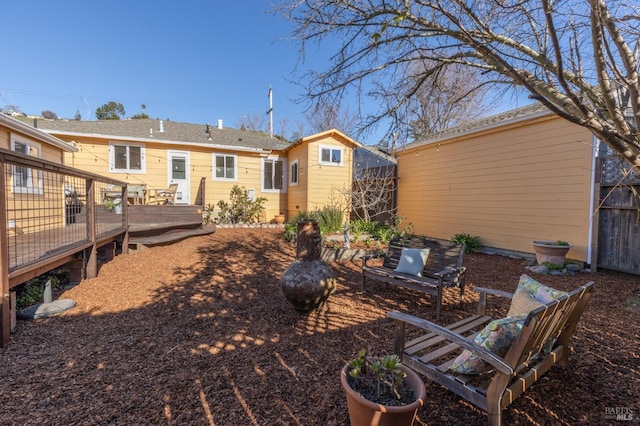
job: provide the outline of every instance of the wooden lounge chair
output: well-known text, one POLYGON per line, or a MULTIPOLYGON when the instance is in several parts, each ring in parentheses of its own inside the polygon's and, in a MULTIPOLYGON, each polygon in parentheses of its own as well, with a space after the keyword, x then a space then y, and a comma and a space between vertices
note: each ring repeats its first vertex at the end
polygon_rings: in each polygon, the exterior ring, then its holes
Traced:
MULTIPOLYGON (((547 304, 541 304, 526 315, 522 315, 521 329, 511 343, 507 343, 502 355, 497 354, 490 345, 480 345, 473 339, 493 318, 485 313, 487 294, 508 297, 513 296, 506 292, 480 288, 473 289, 481 294, 477 314, 445 327, 417 317, 394 311, 388 313, 388 317, 394 319, 396 324, 395 351, 402 359, 403 363, 429 379, 445 387, 481 409, 487 411, 489 425, 501 425, 501 412, 505 408, 556 364, 568 367, 569 341, 593 291, 593 281, 547 304), (466 357, 463 350, 467 350, 466 356, 472 355, 486 366, 487 370, 477 374, 460 374, 451 370, 462 364, 455 364, 466 357), (410 331, 413 339, 406 340, 410 331)), ((490 326, 484 330, 495 330, 490 326)))
POLYGON ((178 184, 170 184, 168 188, 162 189, 151 189, 147 190, 146 196, 146 200, 147 204, 168 205, 176 205, 176 199, 178 184))

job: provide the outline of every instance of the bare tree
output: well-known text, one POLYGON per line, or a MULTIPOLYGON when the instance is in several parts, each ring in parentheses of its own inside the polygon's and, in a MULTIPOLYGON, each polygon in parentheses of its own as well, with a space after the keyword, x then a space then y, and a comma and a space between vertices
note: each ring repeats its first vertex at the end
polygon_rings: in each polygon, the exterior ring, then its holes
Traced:
POLYGON ((372 126, 389 117, 393 122, 388 131, 406 139, 406 103, 418 94, 431 76, 453 63, 485 73, 481 85, 507 85, 525 90, 529 95, 563 118, 586 128, 635 167, 640 166, 640 82, 638 61, 640 20, 637 3, 618 0, 555 1, 549 0, 487 0, 471 2, 460 0, 316 0, 310 1, 284 0, 276 9, 294 24, 294 38, 300 41, 303 56, 307 44, 337 37, 342 40, 324 71, 310 71, 304 77, 308 89, 307 98, 319 102, 329 99, 334 102, 354 92, 365 102, 367 97, 384 101, 380 110, 366 117, 365 126, 372 126), (430 64, 413 79, 407 79, 402 71, 415 62, 430 64), (394 92, 403 94, 394 98, 387 97, 394 92))
POLYGON ((47 119, 56 120, 58 117, 56 113, 50 110, 45 110, 41 112, 41 116, 47 119))
POLYGON ((260 114, 246 114, 239 120, 238 127, 243 130, 267 133, 267 123, 264 115, 260 114))
POLYGON ((392 173, 392 168, 370 168, 365 170, 360 174, 359 178, 354 181, 350 192, 352 211, 357 218, 367 221, 375 220, 379 222, 387 221, 394 217, 396 213, 396 209, 394 203, 394 197, 397 187, 397 182, 392 173))
POLYGON ((351 113, 347 107, 341 108, 336 104, 331 104, 322 102, 315 105, 312 111, 306 114, 306 118, 314 132, 322 132, 334 128, 347 135, 351 135, 356 131, 358 119, 357 115, 351 113))
MULTIPOLYGON (((483 78, 474 70, 455 63, 441 69, 439 73, 430 75, 414 96, 409 98, 407 102, 408 116, 410 120, 410 129, 412 137, 417 139, 428 134, 437 132, 483 116, 489 109, 485 104, 488 87, 482 84, 483 78)), ((420 78, 425 69, 429 66, 420 63, 412 65, 407 74, 409 79, 420 78)))

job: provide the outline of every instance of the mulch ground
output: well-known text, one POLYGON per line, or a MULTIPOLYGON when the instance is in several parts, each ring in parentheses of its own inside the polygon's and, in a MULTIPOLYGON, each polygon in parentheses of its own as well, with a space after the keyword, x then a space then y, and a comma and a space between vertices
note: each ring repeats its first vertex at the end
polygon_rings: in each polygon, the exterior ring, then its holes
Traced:
MULTIPOLYGON (((35 321, 21 321, 9 344, 0 350, 0 417, 2 425, 345 425, 349 423, 345 397, 338 376, 344 363, 364 347, 381 353, 393 350, 393 324, 384 315, 394 309, 434 320, 435 309, 430 296, 373 283, 366 292, 360 291, 360 263, 332 263, 338 286, 324 311, 302 315, 289 306, 280 289, 280 275, 295 258, 295 246, 284 241, 281 229, 220 229, 211 235, 193 238, 174 244, 119 256, 101 267, 98 278, 85 281, 58 296, 77 300, 77 307, 57 316, 35 321)), ((608 410, 619 408, 631 409, 636 419, 640 416, 640 276, 604 271, 569 276, 535 276, 545 284, 567 291, 593 279, 597 289, 574 335, 570 370, 557 367, 505 410, 504 425, 531 425, 620 424, 606 417, 608 410)), ((486 423, 486 414, 437 385, 427 381, 428 403, 419 410, 416 425, 473 425, 486 423)), ((526 272, 521 259, 475 253, 466 256, 469 288, 479 286, 513 291, 520 275, 526 272)), ((467 291, 465 310, 458 308, 457 289, 445 293, 443 325, 473 313, 478 299, 473 291, 467 291)))

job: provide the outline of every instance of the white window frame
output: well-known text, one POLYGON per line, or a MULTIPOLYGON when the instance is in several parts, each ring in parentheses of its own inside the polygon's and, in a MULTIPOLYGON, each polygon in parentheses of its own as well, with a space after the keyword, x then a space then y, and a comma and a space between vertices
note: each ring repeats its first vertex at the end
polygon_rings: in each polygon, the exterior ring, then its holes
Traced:
POLYGON ((291 162, 289 166, 289 181, 290 185, 295 186, 299 184, 299 176, 300 172, 299 167, 299 160, 297 159, 292 161, 291 162))
MULTIPOLYGON (((287 193, 287 185, 288 181, 287 176, 288 167, 286 158, 279 157, 275 156, 269 156, 261 159, 261 172, 260 176, 261 182, 261 192, 278 193, 287 193), (282 189, 265 189, 264 183, 265 173, 265 163, 268 162, 278 162, 278 161, 282 162, 282 174, 283 172, 282 181, 282 189)), ((275 167, 272 171, 275 172, 275 167)), ((273 180, 273 174, 272 176, 272 182, 273 180)))
POLYGON ((212 179, 216 181, 238 181, 238 156, 234 154, 218 153, 212 153, 212 165, 213 163, 212 172, 212 179), (217 157, 225 157, 225 177, 217 177, 216 173, 217 165, 217 157), (226 157, 232 157, 234 161, 234 166, 233 170, 234 176, 235 177, 231 178, 226 177, 226 157))
MULTIPOLYGON (((12 189, 14 193, 20 193, 43 194, 43 182, 42 171, 40 170, 27 167, 14 165, 12 168, 12 189), (26 171, 25 185, 16 185, 16 175, 21 174, 21 170, 26 171), (33 170, 37 171, 34 177, 33 170)), ((11 150, 26 155, 37 158, 41 158, 42 152, 41 144, 32 140, 24 138, 15 134, 11 134, 11 150), (16 145, 19 144, 28 148, 28 152, 24 152, 16 151, 16 145)))
MULTIPOLYGON (((115 173, 142 174, 146 173, 146 150, 145 145, 141 144, 132 143, 124 142, 116 142, 110 141, 108 145, 109 155, 109 171, 115 173), (128 155, 130 147, 140 148, 140 160, 141 162, 140 169, 134 169, 130 168, 130 164, 127 164, 127 168, 121 169, 116 168, 115 149, 116 146, 123 146, 127 148, 127 153, 128 155)), ((127 156, 127 163, 129 161, 127 156)))
POLYGON ((339 166, 343 166, 344 156, 344 151, 343 147, 339 147, 323 145, 320 145, 318 153, 318 162, 320 165, 339 166), (332 161, 333 155, 332 156, 334 150, 340 152, 340 161, 336 162, 332 161), (330 160, 328 161, 322 161, 322 154, 324 150, 329 150, 329 154, 330 160))

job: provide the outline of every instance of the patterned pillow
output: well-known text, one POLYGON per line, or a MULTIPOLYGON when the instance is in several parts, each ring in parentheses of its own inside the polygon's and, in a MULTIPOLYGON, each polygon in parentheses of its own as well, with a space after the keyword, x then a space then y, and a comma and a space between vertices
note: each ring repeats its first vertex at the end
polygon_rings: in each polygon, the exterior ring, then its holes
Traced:
POLYGON ((542 284, 525 274, 521 276, 508 313, 508 316, 520 314, 527 314, 532 310, 545 304, 552 302, 569 293, 557 290, 542 284))
MULTIPOLYGON (((486 325, 474 339, 475 343, 489 350, 499 356, 504 356, 518 335, 522 328, 526 315, 516 315, 492 321, 486 325)), ((462 374, 478 374, 492 369, 491 365, 470 351, 465 349, 453 362, 449 367, 451 371, 462 374)))
POLYGON ((394 271, 405 273, 416 276, 420 276, 430 252, 429 248, 423 249, 407 248, 403 247, 401 253, 400 261, 394 271))

